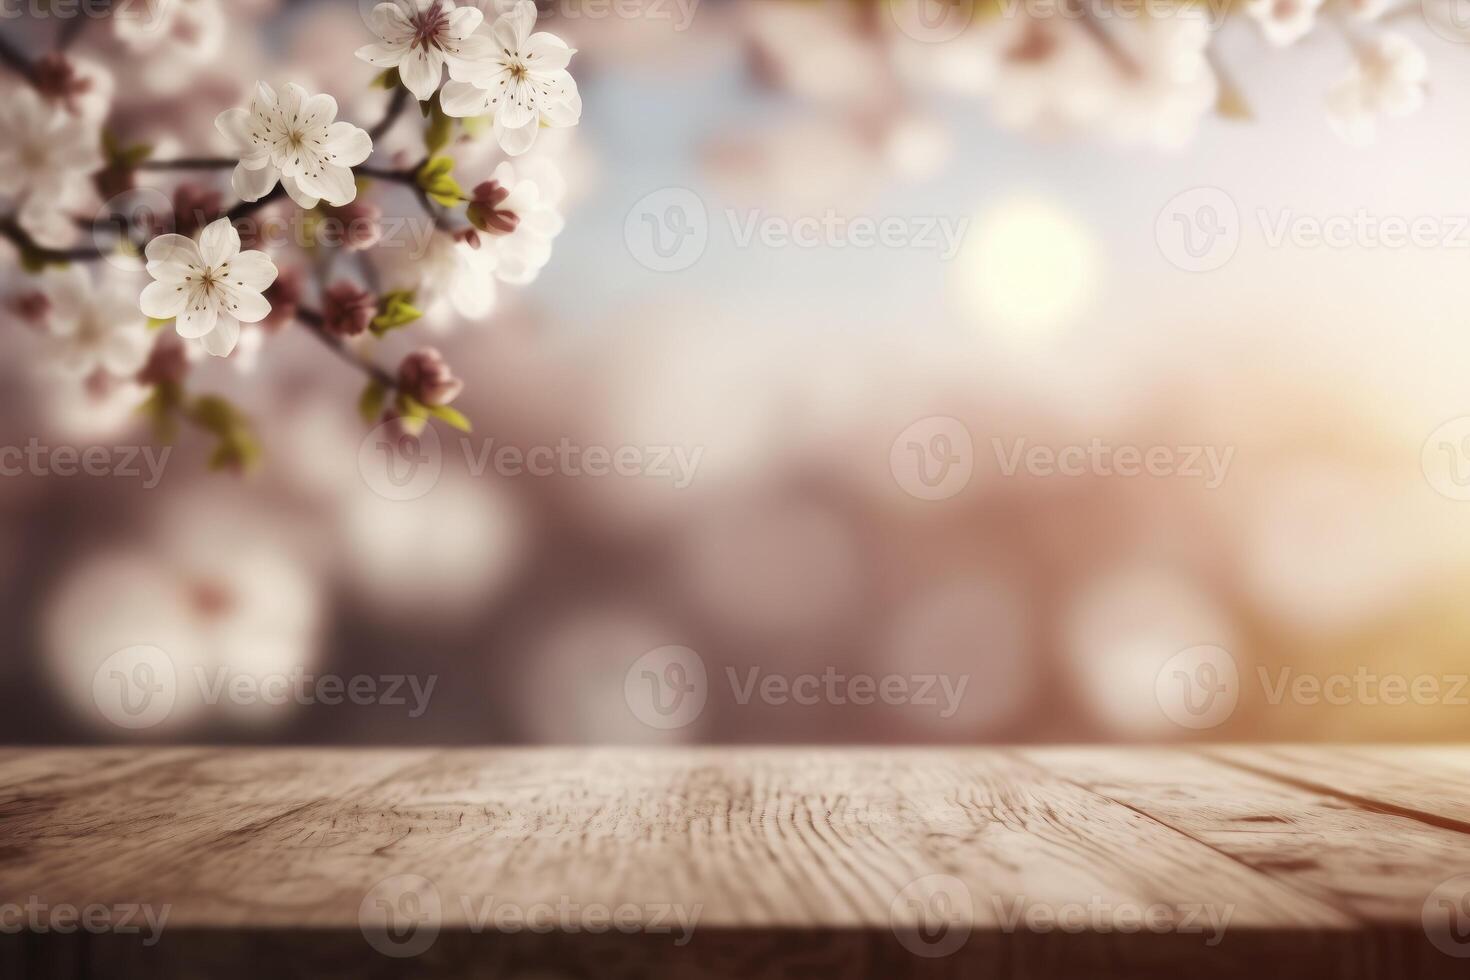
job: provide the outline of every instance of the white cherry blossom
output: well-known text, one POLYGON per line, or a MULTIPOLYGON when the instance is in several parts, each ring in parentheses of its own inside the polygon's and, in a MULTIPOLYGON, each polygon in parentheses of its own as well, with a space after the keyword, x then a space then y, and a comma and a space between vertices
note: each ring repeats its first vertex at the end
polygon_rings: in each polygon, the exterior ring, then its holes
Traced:
POLYGON ((583 107, 576 83, 566 68, 575 51, 557 36, 544 32, 532 33, 537 14, 533 0, 519 0, 509 12, 499 17, 489 31, 493 49, 488 60, 476 63, 469 81, 454 80, 446 84, 441 95, 441 106, 447 115, 462 118, 493 114, 493 132, 501 148, 510 155, 520 155, 532 147, 542 125, 559 128, 577 125, 583 107))
POLYGON ((1365 42, 1359 51, 1358 61, 1351 73, 1330 90, 1327 97, 1328 122, 1343 140, 1358 145, 1371 143, 1377 135, 1377 119, 1380 115, 1401 116, 1413 113, 1421 107, 1425 99, 1428 68, 1426 56, 1420 48, 1405 36, 1389 33, 1365 42))
POLYGON ((495 52, 489 36, 474 34, 483 21, 483 11, 473 6, 457 7, 453 0, 397 0, 378 4, 370 14, 370 27, 380 40, 356 51, 359 58, 377 67, 397 69, 402 83, 420 100, 428 100, 438 87, 446 65, 451 79, 468 80, 478 64, 486 62, 495 52))
POLYGON ((194 80, 194 71, 215 63, 225 42, 228 26, 220 0, 155 0, 155 2, 134 2, 113 11, 112 18, 118 39, 136 55, 145 56, 138 60, 142 77, 149 90, 163 94, 179 93, 194 80))
POLYGON ((82 378, 100 370, 116 378, 127 378, 137 373, 146 361, 151 344, 146 322, 136 303, 136 292, 117 280, 95 285, 81 267, 74 265, 59 269, 48 269, 39 282, 40 291, 47 301, 47 327, 55 340, 57 361, 64 372, 82 378))
POLYGON ((428 329, 441 331, 445 329, 444 318, 452 314, 468 319, 482 319, 492 312, 497 302, 496 251, 485 235, 481 235, 479 248, 442 231, 431 236, 421 256, 412 258, 405 249, 378 249, 374 254, 385 283, 389 288, 415 290, 415 304, 425 311, 428 329))
POLYGON ((66 211, 88 196, 88 177, 104 165, 98 126, 78 119, 39 96, 31 87, 13 89, 0 103, 0 157, 0 194, 12 197, 16 201, 20 226, 43 246, 60 248, 70 243, 76 231, 66 211))
POLYGON ((372 151, 372 141, 367 132, 347 122, 335 122, 338 109, 335 98, 325 94, 309 96, 299 84, 287 84, 280 96, 267 84, 259 83, 250 109, 229 108, 216 119, 216 129, 232 142, 241 159, 231 179, 236 193, 245 201, 258 201, 274 189, 279 180, 295 203, 310 210, 323 200, 334 206, 344 206, 356 198, 356 187, 351 168, 365 161, 372 151))
POLYGON ((538 169, 534 178, 527 173, 532 168, 523 166, 519 177, 509 161, 498 164, 492 178, 510 193, 497 207, 515 214, 518 220, 514 231, 507 235, 487 237, 486 244, 496 250, 496 278, 514 285, 524 285, 533 281, 550 259, 553 239, 562 231, 565 222, 557 207, 564 192, 564 185, 554 167, 549 164, 538 169))
POLYGON ((1246 0, 1245 11, 1258 22, 1265 37, 1274 46, 1285 47, 1293 44, 1312 30, 1318 10, 1322 5, 1323 0, 1246 0))
POLYGON ((263 251, 241 251, 240 237, 227 217, 208 225, 201 233, 198 243, 177 234, 165 234, 151 240, 146 248, 147 271, 156 280, 145 288, 139 301, 142 312, 156 319, 176 319, 176 329, 183 339, 200 338, 207 353, 217 356, 229 356, 240 339, 241 323, 258 323, 270 313, 271 306, 262 294, 276 279, 278 269, 263 251))

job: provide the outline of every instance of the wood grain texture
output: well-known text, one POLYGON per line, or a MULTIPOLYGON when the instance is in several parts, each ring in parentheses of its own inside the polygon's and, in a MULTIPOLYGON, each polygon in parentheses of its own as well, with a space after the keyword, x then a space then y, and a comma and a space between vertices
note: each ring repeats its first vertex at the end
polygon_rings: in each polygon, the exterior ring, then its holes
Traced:
POLYGON ((169 908, 166 925, 154 946, 133 935, 27 931, 0 939, 0 976, 256 976, 264 962, 286 976, 839 976, 1132 977, 1202 975, 1462 976, 1466 964, 1431 947, 1414 910, 1448 866, 1470 856, 1464 834, 1311 791, 1190 752, 789 749, 662 750, 51 750, 0 755, 0 902, 169 908))

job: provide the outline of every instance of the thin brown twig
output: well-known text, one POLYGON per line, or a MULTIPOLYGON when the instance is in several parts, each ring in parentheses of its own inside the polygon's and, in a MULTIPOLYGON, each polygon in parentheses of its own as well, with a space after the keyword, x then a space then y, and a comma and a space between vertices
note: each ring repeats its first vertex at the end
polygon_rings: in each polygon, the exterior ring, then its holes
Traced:
POLYGON ((171 160, 147 160, 139 162, 135 167, 137 171, 159 171, 221 169, 232 169, 237 165, 238 161, 234 159, 209 157, 183 158, 171 160))
POLYGON ((296 312, 296 318, 319 340, 345 362, 362 371, 384 388, 391 390, 397 388, 397 381, 395 377, 379 366, 356 355, 338 338, 326 330, 323 315, 316 311, 299 307, 296 312))

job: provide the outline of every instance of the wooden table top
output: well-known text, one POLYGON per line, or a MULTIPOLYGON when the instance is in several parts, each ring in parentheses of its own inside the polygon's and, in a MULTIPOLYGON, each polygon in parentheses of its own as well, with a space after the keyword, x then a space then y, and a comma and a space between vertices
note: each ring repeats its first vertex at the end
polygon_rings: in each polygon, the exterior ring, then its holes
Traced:
POLYGON ((895 976, 1012 977, 1470 976, 1470 748, 1270 746, 1188 750, 1095 748, 856 750, 820 748, 359 750, 125 749, 4 750, 0 757, 0 977, 440 976, 451 977, 895 976))

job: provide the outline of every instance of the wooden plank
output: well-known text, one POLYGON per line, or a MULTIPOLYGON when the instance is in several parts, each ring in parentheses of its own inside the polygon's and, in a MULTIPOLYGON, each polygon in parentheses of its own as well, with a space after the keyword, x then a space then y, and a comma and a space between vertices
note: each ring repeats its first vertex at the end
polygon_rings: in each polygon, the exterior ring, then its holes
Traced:
POLYGON ((52 968, 144 976, 229 975, 261 955, 354 976, 397 975, 406 962, 376 952, 358 917, 364 908, 396 909, 411 878, 415 899, 434 896, 436 937, 412 963, 414 975, 486 975, 531 965, 600 975, 861 975, 1175 977, 1184 961, 1195 976, 1332 969, 1342 976, 1383 976, 1361 966, 1371 948, 1353 908, 1317 889, 1265 873, 1145 813, 1005 752, 974 750, 685 749, 664 751, 547 749, 422 751, 238 750, 124 766, 127 776, 12 783, 0 799, 45 799, 45 805, 16 811, 0 826, 21 845, 0 864, 0 895, 46 894, 52 902, 170 903, 168 939, 147 950, 118 936, 39 937, 0 950, 32 977, 52 968), (526 914, 540 902, 555 910, 552 935, 497 928, 496 913, 526 914), (637 936, 582 929, 590 909, 632 907, 637 936), (693 939, 680 946, 680 922, 694 925, 693 939), (959 945, 942 957, 929 954, 956 936, 959 945))
POLYGON ((6 846, 0 853, 0 896, 48 896, 51 902, 165 903, 171 901, 170 885, 157 888, 156 872, 173 867, 179 881, 195 881, 202 862, 226 862, 232 840, 250 837, 269 822, 291 812, 316 807, 332 810, 337 804, 335 794, 352 792, 431 754, 424 751, 363 753, 328 769, 324 757, 305 752, 196 750, 138 751, 47 750, 27 763, 27 779, 8 778, 0 792, 0 833, 6 846))
POLYGON ((1461 748, 1442 746, 1406 746, 1384 747, 1362 746, 1221 746, 1208 749, 1210 755, 1234 764, 1358 802, 1376 804, 1447 827, 1470 832, 1470 754, 1461 748))
POLYGON ((1024 749, 1023 755, 1047 771, 1141 811, 1262 872, 1368 922, 1419 924, 1425 899, 1447 875, 1447 869, 1470 868, 1470 835, 1434 826, 1403 816, 1373 811, 1328 794, 1279 782, 1226 764, 1192 751, 1159 749, 1129 751, 1089 748, 1024 749))

